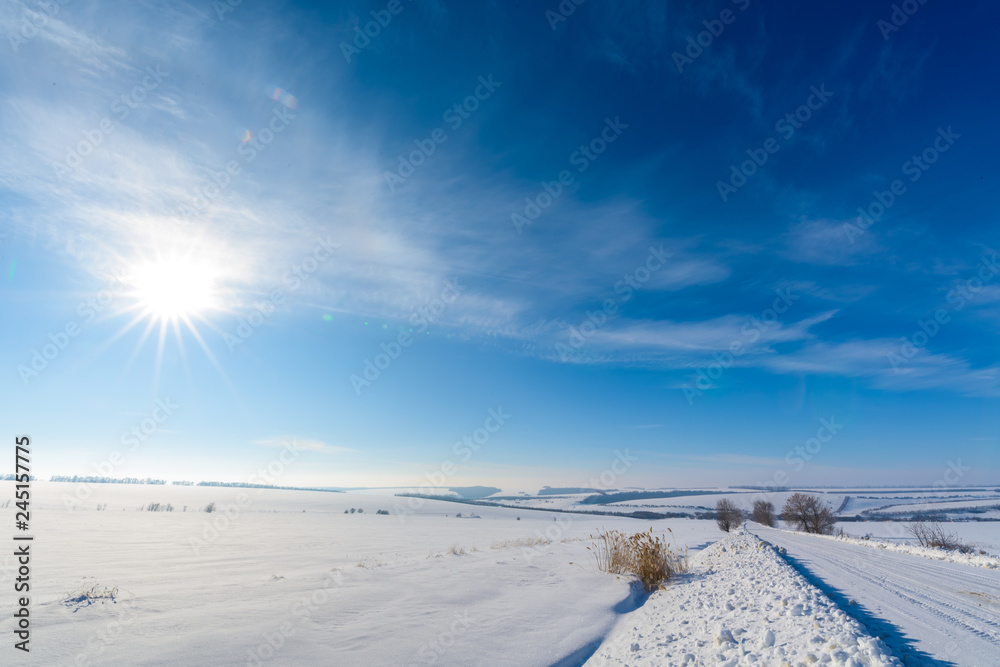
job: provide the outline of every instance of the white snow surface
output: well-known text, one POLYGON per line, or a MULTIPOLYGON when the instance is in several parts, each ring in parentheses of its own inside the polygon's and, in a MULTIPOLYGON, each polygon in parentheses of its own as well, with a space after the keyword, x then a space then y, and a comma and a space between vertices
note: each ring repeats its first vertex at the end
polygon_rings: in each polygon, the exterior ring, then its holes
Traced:
MULTIPOLYGON (((423 665, 550 667, 576 654, 578 666, 636 600, 628 581, 597 570, 589 551, 589 535, 603 527, 636 532, 653 528, 694 551, 719 536, 714 522, 686 520, 646 522, 620 517, 595 517, 475 506, 432 500, 412 503, 384 492, 340 493, 200 487, 33 482, 32 486, 31 665, 210 665, 214 667, 274 665, 400 666, 423 665), (85 588, 117 588, 115 599, 74 600, 85 588), (542 537, 551 542, 532 546, 502 546, 506 541, 542 537), (173 512, 138 511, 150 502, 173 503, 173 512), (238 513, 225 511, 243 492, 249 501, 238 513), (87 498, 74 510, 66 510, 66 500, 79 492, 87 498), (218 504, 215 514, 200 511, 209 501, 218 504), (365 508, 364 514, 343 514, 349 508, 365 508)), ((0 554, 0 633, 10 643, 0 649, 0 665, 12 664, 15 599, 12 583, 17 568, 11 547, 0 554)), ((14 504, 0 511, 8 545, 14 530, 14 504)), ((0 497, 13 497, 13 482, 0 482, 0 497)))
MULTIPOLYGON (((983 550, 991 555, 1000 556, 1000 521, 951 521, 943 524, 945 532, 956 536, 958 540, 973 547, 978 551, 983 550)), ((872 539, 917 546, 917 540, 908 531, 911 522, 881 521, 845 521, 836 523, 835 529, 839 529, 853 537, 867 536, 872 539)))
POLYGON ((729 535, 702 551, 693 561, 691 571, 672 580, 664 589, 654 592, 644 606, 623 618, 586 665, 592 667, 619 665, 640 666, 704 665, 708 664, 732 667, 739 665, 902 665, 882 641, 872 636, 783 560, 774 547, 743 530, 729 535))
POLYGON ((990 666, 1000 664, 1000 578, 996 570, 925 558, 910 554, 868 548, 847 542, 755 526, 751 529, 761 537, 787 550, 788 559, 871 632, 883 637, 894 653, 907 665, 933 665, 990 666))

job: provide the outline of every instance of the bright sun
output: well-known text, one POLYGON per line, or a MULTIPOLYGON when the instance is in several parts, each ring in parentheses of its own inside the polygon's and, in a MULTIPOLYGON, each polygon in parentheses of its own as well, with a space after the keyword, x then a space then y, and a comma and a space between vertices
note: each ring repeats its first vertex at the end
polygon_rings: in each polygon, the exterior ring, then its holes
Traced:
POLYGON ((133 287, 144 313, 155 320, 170 321, 185 320, 201 314, 215 306, 215 273, 207 267, 185 260, 161 260, 136 267, 133 274, 133 287))

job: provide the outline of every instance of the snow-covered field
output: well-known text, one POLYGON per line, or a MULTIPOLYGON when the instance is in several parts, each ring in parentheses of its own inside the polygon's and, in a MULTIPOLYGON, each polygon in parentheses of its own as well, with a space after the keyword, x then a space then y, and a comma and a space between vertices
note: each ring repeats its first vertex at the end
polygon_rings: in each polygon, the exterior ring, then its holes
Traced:
MULTIPOLYGON (((32 486, 31 662, 44 665, 177 664, 236 665, 509 665, 577 667, 582 664, 685 664, 754 664, 895 664, 872 636, 887 627, 922 633, 921 625, 870 625, 834 596, 833 603, 800 576, 772 549, 760 547, 749 535, 724 537, 713 521, 686 519, 644 521, 627 517, 578 515, 395 497, 387 490, 341 493, 227 488, 34 482, 32 486), (694 567, 645 599, 627 580, 596 571, 589 536, 602 528, 637 532, 652 527, 691 551, 694 567), (173 511, 147 512, 148 503, 172 504, 173 511), (87 598, 85 591, 114 591, 113 597, 87 598), (202 511, 211 502, 217 512, 202 511)), ((891 616, 910 613, 934 628, 922 651, 957 664, 990 664, 955 660, 955 645, 1000 648, 997 623, 987 618, 1000 612, 996 570, 963 566, 837 540, 770 530, 765 539, 794 547, 796 562, 827 563, 821 588, 861 587, 859 609, 879 620, 883 604, 891 616), (834 565, 847 558, 853 569, 845 573, 834 565), (903 582, 892 578, 909 570, 918 573, 903 582), (896 591, 889 606, 878 590, 896 591), (924 598, 940 597, 940 609, 924 598)), ((1000 522, 947 523, 948 531, 995 553, 1000 541, 1000 522)), ((908 544, 900 523, 843 522, 844 530, 908 544)), ((6 582, 0 592, 0 633, 12 637, 15 596, 6 582)), ((908 635, 885 644, 905 659, 919 654, 908 635)), ((0 555, 0 579, 9 583, 16 574, 11 549, 0 555)), ((14 507, 2 509, 8 536, 14 533, 14 507)), ((572 509, 583 495, 546 502, 572 509)), ((719 496, 678 497, 711 506, 719 496)), ((0 498, 13 496, 13 483, 0 481, 0 498)), ((762 495, 731 494, 742 501, 762 495)))
MULTIPOLYGON (((596 570, 587 548, 589 535, 602 527, 635 531, 649 529, 649 522, 613 517, 585 517, 424 501, 412 507, 384 492, 336 493, 132 485, 92 485, 83 509, 65 510, 63 496, 76 492, 76 484, 33 483, 32 608, 32 665, 170 664, 199 665, 493 665, 503 655, 505 664, 548 666, 577 654, 577 665, 636 601, 628 582, 596 570), (68 601, 93 586, 117 588, 116 600, 68 601), (137 511, 150 502, 172 503, 173 512, 137 511), (243 492, 249 502, 237 512, 225 511, 243 492), (517 547, 517 541, 542 537, 551 543, 517 547), (220 509, 212 515, 199 510, 211 501, 220 509), (364 508, 364 514, 343 514, 351 508, 364 508), (374 514, 379 508, 393 512, 388 516, 374 514), (482 518, 457 518, 471 512, 482 518)), ((678 541, 695 551, 720 536, 712 522, 679 520, 655 523, 656 531, 671 527, 678 541)), ((11 588, 13 559, 7 549, 1 558, 0 634, 12 638, 14 598, 11 588)), ((13 508, 3 510, 7 535, 13 534, 13 508)), ((0 483, 0 498, 13 496, 11 483, 0 483)))

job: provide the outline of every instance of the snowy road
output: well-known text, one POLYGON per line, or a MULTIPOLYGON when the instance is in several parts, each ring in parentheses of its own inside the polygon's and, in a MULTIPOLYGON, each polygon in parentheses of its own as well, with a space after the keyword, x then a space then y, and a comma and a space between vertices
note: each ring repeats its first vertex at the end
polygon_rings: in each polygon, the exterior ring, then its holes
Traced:
POLYGON ((993 570, 927 559, 909 554, 893 553, 831 540, 755 526, 753 531, 763 539, 786 548, 789 561, 847 612, 866 625, 871 633, 882 638, 907 665, 1000 665, 1000 574, 993 570))

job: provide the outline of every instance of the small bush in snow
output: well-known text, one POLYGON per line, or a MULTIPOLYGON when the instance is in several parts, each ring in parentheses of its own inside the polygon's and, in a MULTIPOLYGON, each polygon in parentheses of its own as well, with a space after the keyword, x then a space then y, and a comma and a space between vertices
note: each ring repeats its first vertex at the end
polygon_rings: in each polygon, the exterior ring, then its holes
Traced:
POLYGON ((85 588, 75 593, 69 593, 63 598, 62 603, 67 606, 89 606, 99 602, 115 602, 118 596, 118 587, 100 587, 95 584, 89 588, 85 588))
POLYGON ((596 558, 598 569, 613 574, 623 574, 635 576, 644 586, 648 592, 661 587, 673 574, 688 570, 687 550, 674 549, 662 538, 654 535, 651 527, 648 532, 640 533, 629 536, 622 532, 605 530, 589 537, 597 541, 593 548, 588 546, 596 558))
POLYGON ((742 512, 737 507, 734 502, 728 499, 719 499, 716 505, 716 519, 718 527, 723 531, 728 533, 733 528, 737 528, 742 518, 742 512))
POLYGON ((907 528, 907 532, 915 537, 921 546, 940 548, 951 551, 957 551, 961 553, 973 553, 974 549, 970 546, 960 542, 956 535, 950 533, 946 533, 944 527, 938 522, 917 522, 912 524, 907 528))

